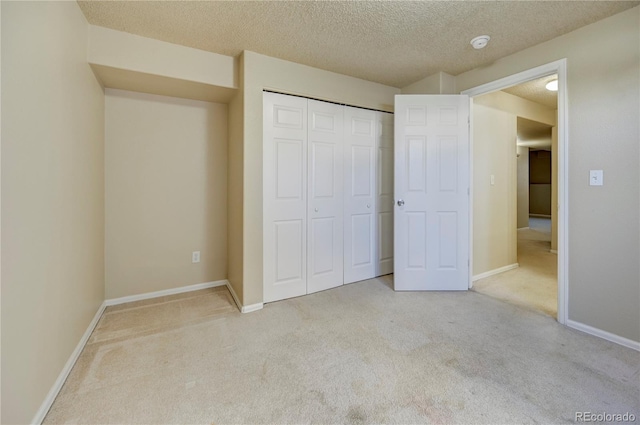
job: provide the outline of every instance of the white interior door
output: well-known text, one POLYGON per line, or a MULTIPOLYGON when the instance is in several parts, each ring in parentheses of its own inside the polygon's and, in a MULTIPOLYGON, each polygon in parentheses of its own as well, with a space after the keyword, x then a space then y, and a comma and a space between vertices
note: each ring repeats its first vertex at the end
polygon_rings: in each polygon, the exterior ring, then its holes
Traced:
POLYGON ((264 93, 263 102, 263 130, 264 178, 263 182, 264 222, 263 254, 264 258, 264 301, 269 302, 307 294, 306 279, 307 213, 307 100, 300 98, 271 93, 264 93))
POLYGON ((307 294, 335 287, 343 284, 343 179, 343 106, 312 100, 308 100, 308 121, 309 125, 308 142, 308 211, 307 274, 307 294))
POLYGON ((377 242, 376 250, 377 262, 375 275, 379 276, 393 273, 394 227, 394 115, 390 113, 378 112, 378 127, 377 182, 376 188, 377 192, 376 206, 377 220, 377 242))
POLYGON ((344 112, 344 233, 344 283, 350 283, 375 277, 376 269, 376 216, 375 212, 376 176, 377 112, 373 111, 350 107, 345 107, 344 112))
POLYGON ((469 281, 469 101, 467 95, 396 95, 395 100, 395 195, 396 201, 394 223, 394 286, 396 290, 467 290, 469 281))

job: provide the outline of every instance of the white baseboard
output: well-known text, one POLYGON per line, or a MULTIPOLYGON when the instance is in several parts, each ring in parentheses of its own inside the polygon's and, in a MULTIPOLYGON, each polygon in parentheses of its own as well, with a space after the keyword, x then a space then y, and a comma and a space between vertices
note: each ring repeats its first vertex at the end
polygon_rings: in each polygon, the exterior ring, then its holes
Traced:
POLYGON ((33 424, 41 424, 56 398, 86 344, 102 315, 106 307, 106 303, 104 301, 97 311, 82 337, 67 361, 54 384, 31 422, 33 424))
POLYGON ((229 281, 227 284, 227 287, 232 296, 233 299, 237 306, 240 311, 242 311, 242 305, 238 297, 230 283, 229 281))
POLYGON ((549 252, 553 254, 558 254, 558 251, 553 249, 552 248, 549 252))
POLYGON ((551 215, 539 214, 529 214, 529 217, 540 218, 551 218, 551 215))
POLYGON ((218 280, 220 281, 215 281, 196 284, 158 291, 110 299, 105 300, 106 306, 111 306, 131 302, 155 298, 165 296, 188 292, 209 288, 228 285, 228 280, 218 280))
POLYGON ((571 320, 567 320, 566 325, 572 328, 612 342, 635 350, 640 352, 640 342, 629 339, 579 322, 571 320))
POLYGON ((226 284, 237 306, 241 313, 248 313, 262 309, 264 305, 263 303, 257 303, 251 305, 243 306, 233 288, 228 280, 226 284))
POLYGON ((519 267, 519 263, 514 263, 509 265, 495 269, 476 275, 475 274, 472 278, 473 283, 474 282, 481 279, 497 274, 511 270, 519 267))
POLYGON ((244 305, 241 309, 241 312, 244 313, 248 313, 256 311, 263 309, 264 305, 263 303, 257 303, 245 306, 244 305))
POLYGON ((516 230, 528 230, 531 228, 527 226, 527 227, 516 228, 518 229, 516 230))

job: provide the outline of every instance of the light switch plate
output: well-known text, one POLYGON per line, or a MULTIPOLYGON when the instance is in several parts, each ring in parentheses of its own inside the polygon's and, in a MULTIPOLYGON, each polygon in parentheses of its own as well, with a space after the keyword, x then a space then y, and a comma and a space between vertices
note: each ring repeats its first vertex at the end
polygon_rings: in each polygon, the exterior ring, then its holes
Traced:
POLYGON ((589 178, 590 182, 590 186, 602 186, 603 184, 603 170, 590 170, 590 176, 589 178))

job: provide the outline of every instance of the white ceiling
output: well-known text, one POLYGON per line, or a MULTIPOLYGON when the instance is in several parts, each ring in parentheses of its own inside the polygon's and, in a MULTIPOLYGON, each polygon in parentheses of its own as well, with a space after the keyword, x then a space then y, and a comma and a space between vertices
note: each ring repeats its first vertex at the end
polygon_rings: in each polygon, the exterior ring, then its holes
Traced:
POLYGON ((455 75, 492 62, 509 54, 540 43, 640 4, 638 1, 339 1, 77 1, 89 23, 182 45, 231 56, 247 50, 396 87, 402 87, 440 71, 455 75), (492 40, 484 50, 475 51, 468 42, 480 34, 489 34, 492 40))

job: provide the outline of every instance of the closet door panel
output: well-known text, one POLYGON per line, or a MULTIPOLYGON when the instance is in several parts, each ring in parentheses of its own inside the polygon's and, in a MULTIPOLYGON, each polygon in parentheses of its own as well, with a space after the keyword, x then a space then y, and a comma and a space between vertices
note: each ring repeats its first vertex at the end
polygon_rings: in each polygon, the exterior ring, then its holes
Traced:
POLYGON ((377 113, 373 111, 350 107, 345 107, 344 150, 344 221, 345 227, 344 250, 344 283, 350 283, 375 277, 376 269, 376 197, 376 161, 377 113))
POLYGON ((263 93, 263 143, 264 161, 263 165, 264 221, 263 257, 264 265, 264 301, 269 302, 306 294, 307 202, 307 103, 305 99, 271 93, 263 93))
POLYGON ((393 272, 394 232, 393 234, 394 220, 394 118, 392 113, 377 112, 379 137, 377 147, 378 153, 376 210, 377 218, 377 227, 376 276, 389 274, 393 272))
POLYGON ((343 161, 343 106, 318 101, 308 100, 309 141, 308 170, 308 191, 307 215, 309 222, 307 232, 307 294, 343 285, 343 201, 342 173, 343 161))

